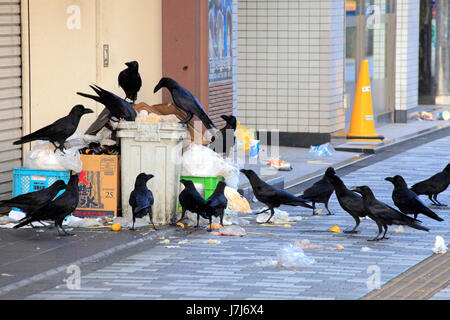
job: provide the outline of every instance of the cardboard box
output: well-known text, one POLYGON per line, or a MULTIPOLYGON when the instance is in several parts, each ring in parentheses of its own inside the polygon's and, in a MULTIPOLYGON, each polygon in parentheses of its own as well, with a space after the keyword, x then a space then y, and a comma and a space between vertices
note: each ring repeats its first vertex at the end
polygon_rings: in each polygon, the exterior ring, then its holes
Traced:
POLYGON ((118 155, 81 155, 81 159, 83 164, 79 179, 79 190, 80 198, 78 207, 75 211, 74 215, 81 217, 99 217, 106 216, 113 217, 119 215, 120 203, 120 167, 118 155))

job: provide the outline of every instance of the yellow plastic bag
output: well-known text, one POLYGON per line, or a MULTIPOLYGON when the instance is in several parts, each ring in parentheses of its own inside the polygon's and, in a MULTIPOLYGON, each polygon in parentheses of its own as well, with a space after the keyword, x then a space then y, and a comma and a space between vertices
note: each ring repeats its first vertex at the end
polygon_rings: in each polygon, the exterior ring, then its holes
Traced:
POLYGON ((247 199, 240 195, 236 190, 229 187, 225 187, 225 189, 224 194, 228 201, 228 209, 235 212, 247 213, 251 213, 252 211, 248 202, 247 199))
POLYGON ((250 140, 254 140, 255 138, 255 133, 253 129, 247 127, 240 124, 240 121, 238 121, 237 130, 237 146, 238 150, 242 150, 249 151, 250 149, 250 140))

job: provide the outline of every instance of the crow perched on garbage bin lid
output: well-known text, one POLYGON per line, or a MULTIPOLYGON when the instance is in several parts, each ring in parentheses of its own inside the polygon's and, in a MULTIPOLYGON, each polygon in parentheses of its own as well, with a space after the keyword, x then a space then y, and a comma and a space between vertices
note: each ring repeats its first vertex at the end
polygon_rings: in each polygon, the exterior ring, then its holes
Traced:
POLYGON ((162 88, 167 88, 171 94, 174 103, 177 108, 183 111, 187 114, 187 118, 179 123, 188 124, 195 114, 202 122, 207 129, 216 128, 216 127, 212 120, 209 118, 201 104, 193 94, 171 78, 163 77, 159 82, 154 89, 154 93, 158 92, 162 88))
POLYGON ((224 191, 226 186, 226 182, 220 181, 217 185, 215 190, 213 194, 206 200, 205 208, 206 214, 209 217, 210 227, 209 231, 211 231, 212 220, 212 216, 216 217, 220 217, 220 224, 224 227, 223 222, 224 212, 228 205, 228 201, 225 196, 224 191))
POLYGON ((221 115, 221 118, 226 121, 226 125, 221 129, 215 133, 212 139, 212 143, 208 146, 218 154, 224 153, 227 155, 232 151, 235 144, 235 133, 237 126, 237 119, 232 115, 221 115))
POLYGON ((28 215, 20 221, 13 229, 16 229, 35 221, 53 220, 59 235, 72 235, 65 231, 62 225, 64 218, 74 212, 78 205, 79 199, 79 191, 78 186, 79 178, 79 174, 72 174, 67 184, 65 192, 38 210, 28 215), (63 234, 60 233, 60 228, 63 232, 63 234))
POLYGON ((325 174, 329 180, 335 190, 336 196, 341 207, 348 213, 352 216, 355 221, 355 225, 353 229, 348 231, 344 231, 344 233, 359 233, 356 230, 360 223, 360 219, 368 215, 364 207, 363 199, 361 195, 353 191, 348 189, 343 182, 335 173, 334 169, 330 167, 332 169, 327 170, 325 174))
POLYGON ((386 177, 385 180, 390 182, 394 185, 394 189, 392 194, 392 198, 395 205, 405 214, 413 214, 415 220, 420 212, 432 219, 439 221, 444 221, 438 215, 427 207, 413 191, 409 189, 405 181, 402 176, 398 175, 392 177, 386 177))
POLYGON ((270 216, 266 223, 269 223, 271 219, 274 214, 274 209, 282 205, 296 206, 300 206, 311 209, 313 208, 311 205, 307 204, 307 201, 290 193, 286 191, 272 186, 268 184, 259 178, 256 173, 252 170, 241 169, 240 172, 242 172, 249 180, 253 190, 253 192, 258 201, 264 203, 269 208, 256 214, 260 214, 270 210, 271 212, 270 216))
MULTIPOLYGON (((322 179, 313 184, 311 187, 306 189, 300 197, 308 201, 312 201, 313 211, 313 215, 316 215, 315 208, 315 203, 324 203, 325 207, 328 212, 328 215, 334 215, 330 211, 328 207, 328 203, 330 198, 334 191, 333 185, 330 183, 329 179, 325 173, 322 179)), ((330 166, 326 171, 330 173, 335 171, 330 166)))
POLYGON ((136 111, 130 103, 118 96, 113 93, 106 90, 96 85, 90 85, 91 88, 96 92, 98 96, 91 95, 85 93, 77 92, 77 94, 84 97, 89 98, 104 105, 108 109, 110 113, 110 117, 114 117, 118 120, 123 119, 127 121, 134 121, 137 115, 136 111))
POLYGON ((427 195, 430 200, 434 205, 439 206, 448 206, 445 204, 440 203, 437 199, 438 194, 439 194, 446 190, 450 183, 450 162, 444 169, 444 170, 438 173, 427 179, 417 183, 412 186, 411 189, 413 191, 418 195, 427 195))
POLYGON ((376 222, 379 232, 375 238, 368 241, 378 241, 383 239, 387 239, 386 234, 389 225, 405 225, 418 230, 429 231, 429 229, 421 225, 421 221, 412 218, 384 203, 376 199, 371 189, 367 186, 361 186, 353 188, 353 190, 361 194, 363 198, 364 207, 369 217, 376 222), (384 232, 383 237, 379 238, 383 230, 384 227, 384 232))
POLYGON ((155 230, 157 230, 153 222, 152 207, 154 203, 154 199, 151 190, 149 190, 147 186, 147 182, 155 176, 151 174, 140 173, 136 178, 134 190, 130 194, 129 203, 132 208, 133 225, 131 230, 135 230, 134 226, 136 218, 143 218, 148 214, 152 225, 155 230))
POLYGON ((18 140, 12 143, 15 145, 18 145, 38 140, 42 140, 51 142, 55 147, 55 151, 58 149, 64 153, 64 144, 67 138, 73 135, 77 129, 82 116, 89 113, 93 113, 93 110, 86 108, 82 105, 77 105, 73 107, 68 115, 57 120, 51 124, 40 129, 30 134, 24 136, 18 140))
POLYGON ((130 99, 134 104, 137 99, 137 95, 142 85, 142 81, 141 77, 139 73, 139 65, 137 61, 131 61, 124 64, 128 67, 119 73, 118 80, 119 85, 124 91, 126 95, 126 98, 130 99))
POLYGON ((66 188, 66 183, 62 180, 58 180, 48 187, 40 190, 20 195, 13 198, 9 200, 0 201, 0 207, 14 207, 19 209, 28 215, 32 215, 46 205, 52 200, 53 200, 60 191, 66 188))
POLYGON ((181 179, 180 182, 184 185, 184 189, 179 195, 179 201, 182 208, 182 215, 178 222, 181 222, 184 218, 187 210, 197 214, 197 227, 199 227, 199 220, 201 215, 205 219, 209 219, 206 213, 205 208, 206 202, 203 197, 199 194, 192 181, 188 180, 181 179))

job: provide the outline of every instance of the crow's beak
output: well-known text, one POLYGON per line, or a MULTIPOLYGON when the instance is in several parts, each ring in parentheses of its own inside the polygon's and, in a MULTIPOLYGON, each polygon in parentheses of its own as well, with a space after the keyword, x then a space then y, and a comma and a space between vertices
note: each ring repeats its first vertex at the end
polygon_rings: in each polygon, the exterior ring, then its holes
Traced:
POLYGON ((153 178, 155 176, 151 174, 148 174, 147 177, 147 181, 153 178))
POLYGON ((226 115, 221 115, 220 117, 226 121, 227 123, 229 121, 230 117, 226 115))
POLYGON ((158 84, 154 89, 154 93, 158 92, 161 88, 161 84, 159 82, 158 84))
POLYGON ((361 188, 359 187, 354 187, 350 189, 353 191, 359 193, 361 193, 361 188))
POLYGON ((91 109, 88 108, 84 110, 83 113, 84 114, 94 113, 95 112, 91 109))
POLYGON ((125 63, 126 66, 131 67, 131 63, 129 62, 125 63))
POLYGON ((384 180, 391 182, 393 182, 394 179, 391 177, 386 177, 384 180))

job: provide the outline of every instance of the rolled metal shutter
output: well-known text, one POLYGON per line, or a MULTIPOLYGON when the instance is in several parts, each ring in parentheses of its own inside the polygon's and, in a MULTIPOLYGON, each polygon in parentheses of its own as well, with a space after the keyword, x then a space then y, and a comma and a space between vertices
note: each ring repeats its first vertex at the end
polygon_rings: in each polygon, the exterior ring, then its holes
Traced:
POLYGON ((15 146, 11 143, 22 136, 22 119, 21 50, 21 25, 20 0, 0 0, 0 200, 11 198, 12 191, 13 168, 21 167, 22 163, 22 151, 21 146, 15 146))

